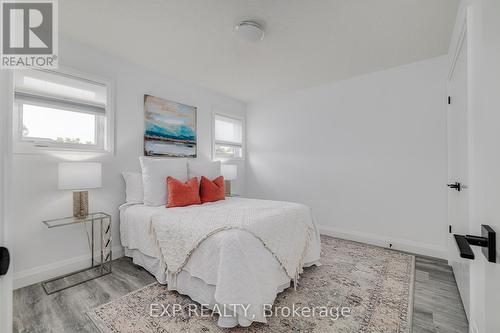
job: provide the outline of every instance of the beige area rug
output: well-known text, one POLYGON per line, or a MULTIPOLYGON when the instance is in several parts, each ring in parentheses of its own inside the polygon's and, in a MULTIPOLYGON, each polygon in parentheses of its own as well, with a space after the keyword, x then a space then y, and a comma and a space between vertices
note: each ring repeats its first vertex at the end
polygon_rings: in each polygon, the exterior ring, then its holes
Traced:
POLYGON ((86 313, 102 333, 115 332, 133 333, 168 332, 325 332, 350 333, 356 332, 407 333, 411 332, 411 316, 413 307, 414 257, 403 253, 360 243, 328 237, 322 237, 322 251, 321 258, 322 266, 306 268, 301 276, 297 290, 289 288, 277 296, 272 314, 267 324, 253 323, 249 328, 221 329, 217 326, 217 315, 207 315, 207 310, 202 317, 199 306, 188 297, 167 290, 165 286, 154 283, 86 313), (151 303, 160 304, 170 309, 167 314, 157 317, 150 316, 151 303), (299 312, 299 316, 288 315, 288 309, 293 310, 294 304, 296 309, 308 308, 315 312, 299 312), (179 304, 175 314, 173 310, 174 304, 179 304), (344 315, 340 314, 344 308, 344 315))

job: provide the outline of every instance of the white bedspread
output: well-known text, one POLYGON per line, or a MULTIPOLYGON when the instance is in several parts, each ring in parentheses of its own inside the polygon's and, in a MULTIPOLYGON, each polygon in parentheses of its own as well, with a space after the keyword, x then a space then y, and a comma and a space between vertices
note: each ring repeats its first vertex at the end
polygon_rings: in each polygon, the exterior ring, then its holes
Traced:
POLYGON ((223 205, 195 205, 187 207, 179 207, 166 210, 153 216, 151 224, 153 233, 167 267, 167 273, 172 275, 172 281, 187 262, 190 256, 203 241, 214 234, 232 229, 239 229, 249 233, 261 241, 265 248, 269 250, 278 261, 289 277, 296 282, 302 270, 303 258, 314 229, 311 219, 310 208, 304 205, 294 203, 252 199, 248 199, 244 201, 232 200, 223 205))
MULTIPOLYGON (((272 304, 278 292, 282 291, 282 286, 289 284, 290 280, 276 259, 263 245, 261 241, 245 231, 234 229, 218 233, 208 238, 200 244, 182 270, 192 276, 201 279, 207 284, 215 286, 215 299, 218 304, 250 304, 252 310, 246 313, 247 317, 243 317, 244 313, 238 313, 240 325, 246 326, 253 321, 266 322, 262 314, 262 305, 267 304, 272 304)), ((121 209, 121 236, 122 244, 128 249, 136 249, 149 257, 160 258, 155 244, 155 240, 149 231, 151 221, 153 217, 173 211, 162 207, 149 207, 142 205, 133 205, 121 209)), ((309 214, 306 223, 314 227, 314 232, 306 250, 304 258, 304 266, 319 264, 320 252, 320 243, 319 234, 309 214)), ((249 204, 252 199, 234 198, 229 198, 226 200, 203 205, 207 207, 225 207, 229 210, 231 206, 249 204)), ((157 277, 160 283, 168 282, 169 287, 175 285, 175 281, 162 281, 157 277)))

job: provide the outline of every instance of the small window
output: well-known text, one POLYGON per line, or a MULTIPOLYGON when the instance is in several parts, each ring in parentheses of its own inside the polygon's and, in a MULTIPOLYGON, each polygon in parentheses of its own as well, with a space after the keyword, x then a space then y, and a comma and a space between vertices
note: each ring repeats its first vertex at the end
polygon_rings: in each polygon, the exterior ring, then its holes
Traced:
POLYGON ((112 118, 110 104, 110 88, 108 83, 79 75, 40 69, 32 69, 15 72, 14 103, 14 145, 15 152, 33 152, 47 150, 95 151, 112 151, 112 118))
POLYGON ((219 160, 239 159, 243 159, 243 120, 241 119, 215 114, 214 117, 214 159, 219 160))

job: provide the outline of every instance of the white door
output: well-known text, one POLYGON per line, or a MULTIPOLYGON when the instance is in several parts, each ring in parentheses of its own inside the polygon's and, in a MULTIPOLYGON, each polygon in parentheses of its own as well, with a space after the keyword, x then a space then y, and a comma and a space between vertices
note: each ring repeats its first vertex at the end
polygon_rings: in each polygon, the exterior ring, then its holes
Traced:
MULTIPOLYGON (((11 82, 10 74, 5 71, 0 70, 0 246, 7 247, 8 240, 6 236, 6 213, 5 204, 7 173, 10 169, 8 165, 10 158, 7 154, 7 148, 8 136, 10 132, 8 128, 10 123, 10 109, 9 105, 12 101, 12 96, 9 95, 12 91, 9 86, 11 82)), ((0 276, 0 332, 12 332, 12 269, 10 268, 6 275, 0 276)))
POLYGON ((469 233, 469 192, 467 188, 469 179, 468 154, 469 136, 468 130, 467 93, 467 39, 465 36, 459 50, 448 82, 449 102, 447 113, 448 143, 448 186, 460 183, 460 188, 450 186, 448 192, 448 220, 451 230, 448 241, 450 266, 452 266, 466 313, 469 318, 470 290, 469 260, 460 258, 456 243, 453 234, 465 235, 469 233))
MULTIPOLYGON (((12 332, 12 326, 11 328, 12 320, 12 270, 10 267, 8 273, 0 276, 0 332, 12 332)), ((5 247, 1 249, 3 250, 7 247, 5 233, 4 208, 0 202, 0 247, 5 247)), ((0 179, 0 201, 4 200, 3 199, 4 193, 3 194, 4 184, 0 179)), ((2 152, 0 155, 0 163, 4 164, 4 156, 2 152)), ((0 167, 0 171, 4 171, 2 167, 0 167)), ((1 257, 4 259, 5 255, 1 257)), ((2 133, 0 136, 4 135, 2 133)), ((3 172, 0 175, 1 177, 3 172)))

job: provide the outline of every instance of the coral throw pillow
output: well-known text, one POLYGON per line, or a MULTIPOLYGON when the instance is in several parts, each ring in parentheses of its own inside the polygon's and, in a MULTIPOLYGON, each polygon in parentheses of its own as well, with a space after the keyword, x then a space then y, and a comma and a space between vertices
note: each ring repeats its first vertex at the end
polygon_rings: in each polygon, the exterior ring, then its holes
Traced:
POLYGON ((202 203, 208 202, 212 202, 225 199, 225 195, 224 180, 223 176, 219 176, 212 181, 202 175, 200 183, 200 197, 202 203))
POLYGON ((175 177, 167 176, 167 185, 168 195, 167 208, 189 206, 187 205, 199 204, 201 203, 200 198, 198 181, 196 177, 193 178, 184 183, 174 178, 175 177))

